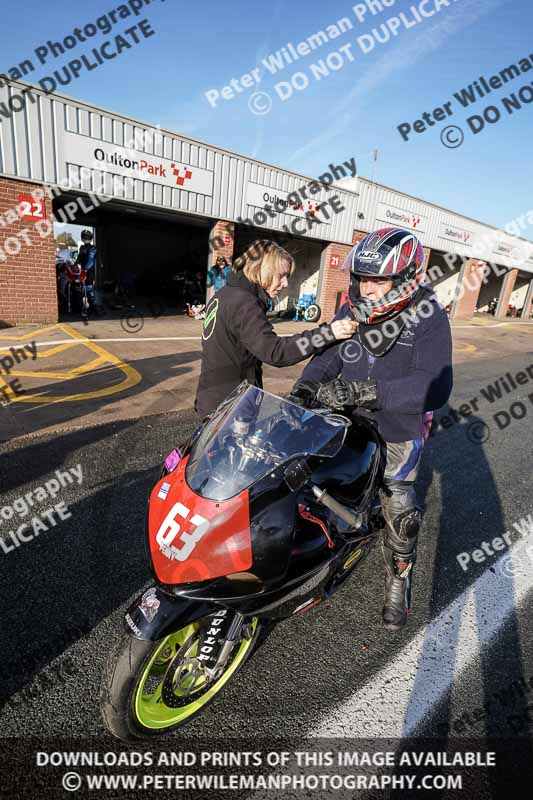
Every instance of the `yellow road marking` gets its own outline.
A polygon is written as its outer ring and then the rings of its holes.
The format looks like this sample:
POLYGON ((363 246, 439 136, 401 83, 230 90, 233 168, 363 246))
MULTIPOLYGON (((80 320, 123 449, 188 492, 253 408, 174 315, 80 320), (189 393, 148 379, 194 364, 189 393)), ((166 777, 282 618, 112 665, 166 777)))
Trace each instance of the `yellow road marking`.
POLYGON ((474 345, 469 343, 465 343, 462 345, 455 345, 454 343, 453 350, 455 352, 472 352, 477 351, 478 348, 474 345))
POLYGON ((47 331, 56 329, 61 326, 57 323, 55 323, 40 329, 33 330, 25 334, 14 335, 8 334, 0 334, 0 339, 4 339, 21 341, 27 339, 35 339, 36 335, 47 332, 47 331))
POLYGON ((30 377, 39 377, 53 378, 63 380, 69 380, 74 379, 83 374, 91 371, 102 364, 107 363, 108 359, 100 355, 91 361, 87 363, 74 368, 66 372, 41 371, 37 372, 33 371, 29 371, 17 370, 17 376, 30 377))
POLYGON ((68 343, 63 343, 59 345, 53 346, 46 350, 38 348, 38 357, 48 357, 53 356, 70 348, 78 346, 78 341, 74 340, 68 343))
POLYGON ((7 386, 7 392, 10 397, 10 402, 35 403, 54 403, 93 399, 110 395, 127 390, 138 384, 142 379, 140 373, 133 367, 121 359, 87 338, 68 325, 64 324, 55 324, 19 336, 9 335, 0 335, 0 339, 4 339, 20 341, 31 338, 33 341, 38 336, 49 331, 59 329, 72 338, 72 342, 62 344, 44 351, 37 349, 36 358, 42 358, 49 357, 74 346, 85 346, 97 356, 92 361, 62 372, 34 372, 26 370, 11 370, 10 376, 22 377, 49 378, 66 381, 74 379, 91 372, 102 365, 108 364, 120 370, 126 377, 118 384, 89 392, 80 392, 68 395, 50 395, 32 394, 16 395, 0 374, 0 381, 7 386))

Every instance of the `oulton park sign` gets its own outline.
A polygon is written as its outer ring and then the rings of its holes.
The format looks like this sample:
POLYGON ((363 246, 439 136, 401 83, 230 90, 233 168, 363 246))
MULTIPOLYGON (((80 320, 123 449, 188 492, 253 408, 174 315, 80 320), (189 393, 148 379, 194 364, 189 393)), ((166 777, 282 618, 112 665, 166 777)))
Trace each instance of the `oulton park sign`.
POLYGON ((63 150, 65 161, 69 164, 87 170, 97 170, 101 172, 133 179, 138 179, 156 184, 209 196, 213 195, 214 172, 147 153, 96 140, 90 137, 66 131, 64 135, 64 145, 63 150))

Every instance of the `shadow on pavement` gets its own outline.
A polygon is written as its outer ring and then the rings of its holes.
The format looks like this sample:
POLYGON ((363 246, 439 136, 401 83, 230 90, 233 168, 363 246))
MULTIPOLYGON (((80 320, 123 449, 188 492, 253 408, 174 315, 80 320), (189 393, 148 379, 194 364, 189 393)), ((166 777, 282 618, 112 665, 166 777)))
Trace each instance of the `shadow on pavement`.
MULTIPOLYGON (((182 378, 193 370, 187 365, 200 360, 201 352, 193 350, 169 355, 136 359, 127 362, 141 373, 141 381, 131 388, 94 398, 45 403, 15 402, 0 408, 0 441, 8 441, 16 436, 35 433, 44 428, 63 425, 79 417, 95 411, 106 414, 109 407, 116 403, 133 402, 148 389, 152 390, 166 380, 182 378)), ((50 382, 35 389, 24 387, 27 394, 35 393, 42 397, 86 393, 105 387, 110 387, 124 380, 124 373, 115 365, 105 365, 78 377, 50 382)), ((163 397, 159 398, 162 405, 160 409, 154 408, 154 400, 151 401, 152 413, 169 410, 176 400, 183 401, 183 397, 190 393, 190 408, 194 400, 194 394, 191 387, 184 386, 182 379, 176 388, 162 390, 163 397)), ((147 403, 139 406, 138 412, 141 417, 147 403)))
MULTIPOLYGON (((319 610, 280 626, 253 660, 226 688, 223 697, 179 735, 197 737, 221 724, 219 714, 224 713, 227 735, 269 734, 274 723, 277 736, 294 736, 295 725, 304 734, 319 719, 351 696, 409 645, 410 640, 427 625, 427 604, 431 619, 456 600, 487 567, 481 564, 464 574, 456 561, 456 553, 473 549, 482 541, 505 530, 499 493, 483 447, 469 441, 460 424, 429 441, 420 481, 424 503, 440 508, 436 526, 428 518, 422 530, 415 586, 415 610, 406 629, 392 636, 381 629, 383 565, 377 548, 334 599, 323 604, 319 610), (424 585, 424 575, 429 572, 434 549, 433 577, 424 585), (440 499, 435 483, 440 478, 440 499)), ((76 638, 69 639, 69 631, 88 622, 91 628, 120 608, 149 581, 143 541, 146 502, 165 454, 198 424, 194 414, 172 414, 136 421, 65 433, 46 443, 30 444, 15 453, 7 453, 1 466, 13 472, 8 482, 12 489, 44 474, 40 465, 46 460, 47 475, 78 457, 90 479, 84 498, 68 504, 73 516, 60 527, 3 557, 3 578, 0 588, 5 653, 0 670, 4 699, 17 691, 76 638)), ((506 622, 504 645, 497 658, 491 648, 482 648, 483 691, 487 710, 505 681, 522 675, 520 637, 515 617, 506 622)), ((447 693, 433 718, 432 734, 437 723, 450 723, 451 700, 447 693)), ((422 671, 414 686, 413 704, 423 690, 422 671)), ((458 636, 452 631, 445 647, 453 655, 458 636)), ((488 716, 488 731, 499 735, 499 721, 488 716)), ((435 670, 447 668, 438 658, 433 662, 435 670)), ((512 580, 501 591, 512 592, 512 580)), ((94 716, 98 714, 94 696, 94 716)))
MULTIPOLYGON (((462 424, 448 430, 440 428, 437 434, 429 439, 418 485, 418 496, 423 506, 427 505, 429 488, 436 480, 440 486, 440 516, 435 531, 421 529, 422 551, 418 562, 428 559, 428 551, 434 550, 431 596, 429 600, 429 619, 434 620, 455 601, 453 612, 434 635, 426 635, 405 720, 406 735, 439 736, 445 750, 447 740, 459 736, 466 736, 474 740, 508 738, 529 733, 526 727, 519 730, 516 721, 522 718, 532 697, 522 688, 527 685, 519 624, 514 601, 513 580, 494 569, 499 555, 480 563, 469 562, 466 572, 457 559, 459 553, 471 553, 507 530, 498 488, 483 444, 468 439, 464 434, 487 424, 480 416, 468 417, 468 425, 462 424), (442 698, 425 720, 418 719, 429 689, 442 681, 445 688, 442 698), (482 633, 490 622, 500 623, 500 610, 505 610, 505 623, 491 643, 486 635, 478 648, 478 632, 482 633), (464 611, 473 604, 475 611, 475 626, 470 633, 471 641, 465 648, 464 611), (461 685, 471 686, 477 683, 481 686, 482 699, 472 707, 472 696, 461 697, 461 685), (492 598, 487 612, 487 584, 492 598), (481 673, 476 676, 475 669, 479 658, 481 673), (462 637, 462 650, 458 650, 460 633, 462 637), (453 680, 460 675, 460 686, 453 680)), ((496 768, 488 771, 493 797, 504 796, 506 779, 498 775, 496 768)), ((438 418, 453 410, 451 406, 439 412, 438 418)), ((434 790, 435 796, 444 796, 445 791, 434 790)))
MULTIPOLYGON (((52 477, 55 469, 67 469, 78 462, 83 468, 83 481, 75 503, 68 499, 76 489, 76 483, 64 489, 56 499, 43 503, 31 513, 36 514, 63 499, 72 516, 8 553, 1 552, 2 578, 0 585, 0 602, 2 610, 3 656, 0 668, 0 695, 4 700, 23 686, 78 638, 76 632, 88 632, 136 593, 149 578, 144 546, 145 511, 150 489, 158 478, 164 456, 152 425, 125 422, 72 432, 12 453, 1 466, 11 474, 10 487, 14 489, 22 482, 27 483, 29 473, 43 484, 42 467, 47 466, 46 477, 52 477)), ((168 450, 187 437, 198 423, 195 414, 165 416, 158 427, 165 427, 168 450)), ((9 498, 3 490, 2 505, 11 504, 18 495, 15 491, 9 498)), ((2 520, 0 532, 5 536, 14 525, 2 520)))

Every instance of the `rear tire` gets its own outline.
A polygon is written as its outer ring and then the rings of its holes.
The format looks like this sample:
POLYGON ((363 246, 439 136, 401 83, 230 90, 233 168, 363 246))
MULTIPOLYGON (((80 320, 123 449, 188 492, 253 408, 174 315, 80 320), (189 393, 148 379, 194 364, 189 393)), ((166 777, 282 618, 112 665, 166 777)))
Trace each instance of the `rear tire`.
POLYGON ((194 677, 192 669, 187 671, 188 659, 194 659, 194 649, 201 629, 206 622, 204 618, 157 642, 140 640, 127 633, 123 634, 113 651, 109 654, 102 678, 100 701, 101 712, 105 726, 114 736, 124 741, 134 741, 140 738, 162 735, 179 727, 200 714, 218 695, 223 687, 250 657, 258 642, 262 627, 256 618, 252 619, 253 631, 250 639, 242 639, 232 652, 221 676, 212 683, 194 677), (183 685, 190 677, 188 696, 174 682, 178 673, 183 685), (149 683, 159 680, 159 685, 151 692, 144 691, 149 683))

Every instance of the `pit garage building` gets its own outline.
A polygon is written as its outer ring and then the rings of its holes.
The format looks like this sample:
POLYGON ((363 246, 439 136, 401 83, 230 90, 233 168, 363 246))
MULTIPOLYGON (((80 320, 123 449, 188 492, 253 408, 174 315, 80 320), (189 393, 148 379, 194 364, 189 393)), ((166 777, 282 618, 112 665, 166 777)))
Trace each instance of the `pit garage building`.
POLYGON ((31 86, 34 100, 21 106, 13 100, 28 86, 14 81, 0 87, 0 326, 58 321, 53 222, 66 222, 95 228, 98 252, 97 286, 104 288, 127 277, 141 294, 157 291, 168 297, 175 273, 184 271, 202 278, 219 254, 231 261, 256 238, 276 239, 294 255, 296 268, 283 301, 306 294, 316 295, 324 319, 331 319, 348 285, 348 274, 340 268, 352 245, 374 228, 395 225, 415 231, 424 246, 429 276, 443 304, 450 307, 451 318, 468 318, 497 299, 496 316, 504 316, 511 303, 529 320, 533 298, 533 244, 524 239, 382 185, 351 175, 346 165, 325 155, 320 185, 317 181, 62 95, 48 95, 31 86))

